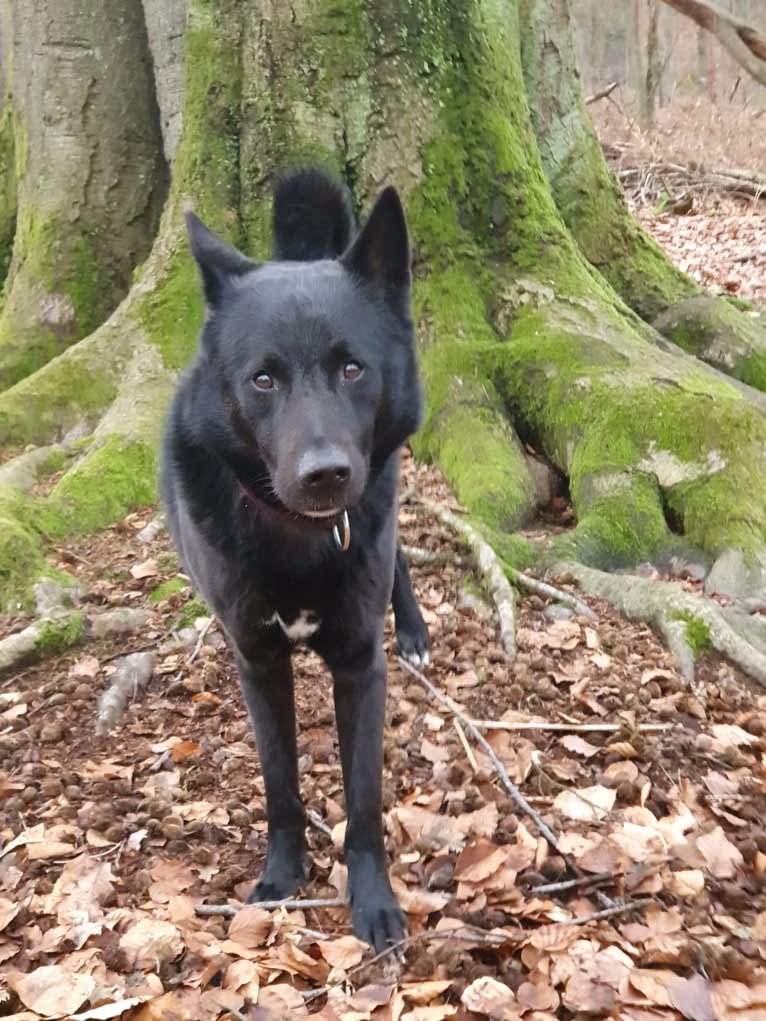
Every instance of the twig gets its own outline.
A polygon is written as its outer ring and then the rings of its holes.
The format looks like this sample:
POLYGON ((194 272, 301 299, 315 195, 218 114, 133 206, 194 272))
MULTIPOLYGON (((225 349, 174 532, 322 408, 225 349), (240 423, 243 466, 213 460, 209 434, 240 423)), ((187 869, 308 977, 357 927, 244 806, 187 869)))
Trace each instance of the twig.
POLYGON ((332 829, 318 814, 312 810, 307 811, 307 817, 310 824, 323 833, 331 837, 332 837, 332 829))
MULTIPOLYGON (((294 898, 292 899, 255 901, 252 905, 268 910, 284 909, 289 911, 295 910, 343 907, 348 903, 343 898, 329 898, 307 899, 294 898)), ((237 907, 228 904, 216 905, 209 905, 200 903, 195 906, 195 912, 201 916, 213 916, 234 917, 245 905, 237 907)))
POLYGON ((326 995, 332 989, 344 984, 353 975, 417 943, 442 941, 451 939, 484 945, 500 947, 509 944, 512 936, 508 933, 499 934, 466 925, 459 928, 439 931, 427 930, 414 935, 405 937, 381 951, 369 959, 363 961, 347 971, 339 981, 316 989, 303 992, 304 1002, 308 1003, 317 998, 326 995))
POLYGON ((214 622, 214 617, 210 616, 201 630, 194 649, 187 660, 187 665, 191 665, 199 654, 203 643, 206 636, 214 622))
POLYGON ((436 688, 423 674, 400 656, 399 662, 403 668, 419 681, 436 700, 448 708, 469 732, 490 758, 498 774, 503 785, 519 809, 532 820, 540 833, 553 849, 558 853, 558 841, 556 835, 525 799, 518 788, 511 780, 504 766, 488 742, 469 718, 468 719, 455 702, 436 688))
POLYGON ((472 720, 471 722, 478 728, 485 730, 498 730, 512 732, 534 730, 546 732, 579 732, 583 733, 592 732, 596 733, 603 732, 610 733, 630 729, 635 733, 656 733, 672 730, 676 725, 671 723, 663 724, 637 724, 632 728, 628 728, 626 724, 605 723, 583 724, 554 723, 545 721, 535 722, 516 722, 488 720, 472 720))
POLYGON ((618 81, 613 81, 608 85, 595 93, 589 97, 587 97, 585 101, 587 106, 602 99, 609 97, 614 90, 618 87, 619 83, 618 81))
POLYGON ((456 730, 472 769, 474 773, 478 773, 478 764, 472 749, 469 744, 459 720, 455 717, 453 721, 456 730))
POLYGON ((653 902, 652 898, 646 897, 624 902, 602 910, 585 915, 576 917, 567 924, 581 925, 594 921, 598 921, 610 918, 649 904, 653 902))
POLYGON ((519 583, 529 591, 544 598, 551 598, 572 608, 578 615, 593 620, 597 619, 596 613, 584 602, 572 594, 526 574, 509 568, 508 572, 513 580, 519 583))
POLYGON ((516 656, 516 618, 514 593, 503 568, 497 556, 490 546, 473 527, 447 508, 429 501, 423 505, 464 538, 471 547, 489 587, 499 618, 501 642, 506 653, 511 659, 516 656))
POLYGON ((564 891, 576 888, 581 889, 591 886, 603 883, 613 882, 616 876, 608 873, 602 873, 604 874, 584 875, 568 880, 538 885, 530 888, 530 893, 537 895, 540 894, 547 894, 564 891))

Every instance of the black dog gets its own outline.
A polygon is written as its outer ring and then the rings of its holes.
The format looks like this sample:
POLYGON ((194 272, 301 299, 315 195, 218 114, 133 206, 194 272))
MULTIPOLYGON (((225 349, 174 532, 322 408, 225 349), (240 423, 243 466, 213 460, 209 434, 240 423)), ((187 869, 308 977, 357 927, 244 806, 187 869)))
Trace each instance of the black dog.
POLYGON ((380 196, 361 232, 355 237, 349 192, 319 170, 293 172, 277 186, 274 205, 275 261, 257 264, 214 235, 191 212, 186 216, 192 251, 201 272, 208 313, 195 362, 180 384, 172 404, 164 446, 161 491, 183 567, 222 624, 235 655, 245 698, 253 720, 267 795, 268 842, 266 866, 252 900, 290 897, 303 879, 305 811, 299 794, 291 650, 301 639, 322 656, 331 670, 348 816, 345 848, 354 931, 378 950, 401 937, 406 925, 389 883, 383 844, 381 785, 386 666, 382 643, 386 607, 392 601, 400 651, 416 661, 428 661, 428 636, 396 537, 399 448, 419 426, 422 412, 410 302, 410 255, 405 217, 396 191, 389 187, 380 196))

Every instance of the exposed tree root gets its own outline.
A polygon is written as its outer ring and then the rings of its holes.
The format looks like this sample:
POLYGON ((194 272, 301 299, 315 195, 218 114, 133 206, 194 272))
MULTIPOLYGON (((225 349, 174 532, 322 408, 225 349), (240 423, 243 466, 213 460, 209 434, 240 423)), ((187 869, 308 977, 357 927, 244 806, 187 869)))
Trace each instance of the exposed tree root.
POLYGON ((131 700, 141 694, 150 682, 156 661, 156 656, 153 652, 146 651, 130 654, 116 661, 116 669, 109 686, 99 699, 96 723, 96 734, 101 735, 107 734, 124 712, 131 700))
POLYGON ((111 635, 127 634, 139 630, 149 618, 150 614, 143 610, 127 608, 117 608, 87 615, 79 610, 60 612, 41 618, 19 632, 0 640, 0 676, 30 660, 44 657, 47 652, 59 652, 63 648, 78 644, 90 637, 102 638, 111 635))
POLYGON ((501 641, 506 654, 512 658, 516 656, 516 627, 515 596, 497 556, 488 544, 472 526, 444 507, 430 502, 426 506, 444 522, 461 535, 471 547, 488 585, 499 616, 501 641))
POLYGON ((702 645, 708 644, 728 658, 761 685, 766 686, 766 619, 750 615, 735 607, 720 606, 710 599, 688 592, 677 583, 652 580, 629 574, 614 575, 566 560, 553 568, 552 574, 574 578, 587 593, 606 600, 630 619, 646 621, 661 634, 678 658, 681 670, 688 676, 693 676, 693 653, 702 645))

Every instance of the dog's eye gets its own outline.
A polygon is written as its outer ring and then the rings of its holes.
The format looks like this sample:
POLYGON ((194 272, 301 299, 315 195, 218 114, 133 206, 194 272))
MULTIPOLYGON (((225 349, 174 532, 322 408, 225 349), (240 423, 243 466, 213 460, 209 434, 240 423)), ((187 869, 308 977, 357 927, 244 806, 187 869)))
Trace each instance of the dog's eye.
POLYGON ((353 360, 344 365, 343 370, 343 375, 344 379, 351 381, 358 379, 363 374, 363 369, 361 365, 353 360))
POLYGON ((263 390, 271 390, 274 386, 274 381, 272 376, 265 372, 259 372, 253 376, 253 382, 256 388, 263 390))

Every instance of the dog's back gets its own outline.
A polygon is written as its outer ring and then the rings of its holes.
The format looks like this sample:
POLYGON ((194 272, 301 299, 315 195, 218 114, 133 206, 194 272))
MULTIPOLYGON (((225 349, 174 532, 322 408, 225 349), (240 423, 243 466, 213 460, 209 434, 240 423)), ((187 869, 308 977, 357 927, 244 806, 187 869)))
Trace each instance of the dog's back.
POLYGON ((295 170, 278 180, 275 190, 273 212, 273 259, 280 261, 311 261, 336 258, 344 252, 352 240, 355 224, 351 196, 346 186, 332 178, 326 172, 313 168, 295 170))

